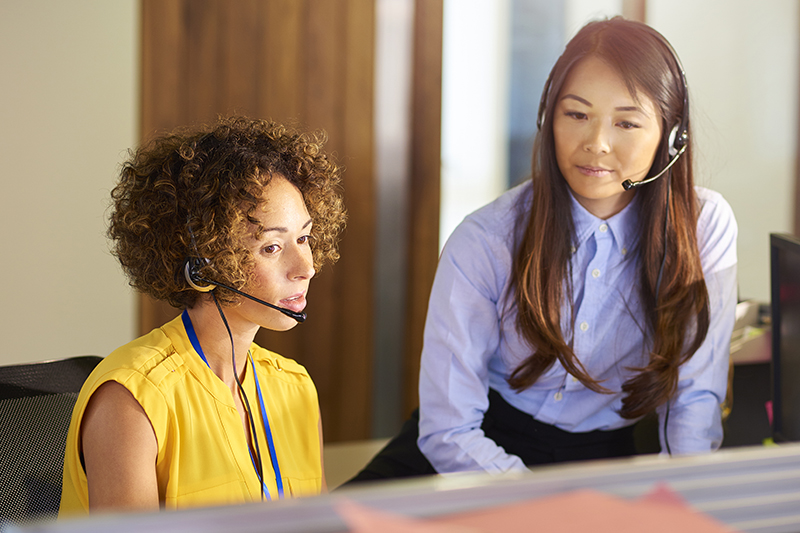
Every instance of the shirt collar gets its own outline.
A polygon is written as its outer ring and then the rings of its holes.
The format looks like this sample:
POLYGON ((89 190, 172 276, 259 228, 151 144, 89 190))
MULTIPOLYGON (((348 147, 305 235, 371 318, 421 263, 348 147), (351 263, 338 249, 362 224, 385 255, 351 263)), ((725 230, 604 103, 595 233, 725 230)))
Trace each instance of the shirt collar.
POLYGON ((601 219, 592 214, 581 205, 570 191, 570 196, 572 208, 573 221, 575 229, 576 241, 575 245, 579 247, 596 231, 605 223, 614 238, 615 245, 621 253, 625 253, 633 248, 637 234, 639 217, 637 208, 638 196, 635 195, 633 199, 623 210, 606 220, 601 219))

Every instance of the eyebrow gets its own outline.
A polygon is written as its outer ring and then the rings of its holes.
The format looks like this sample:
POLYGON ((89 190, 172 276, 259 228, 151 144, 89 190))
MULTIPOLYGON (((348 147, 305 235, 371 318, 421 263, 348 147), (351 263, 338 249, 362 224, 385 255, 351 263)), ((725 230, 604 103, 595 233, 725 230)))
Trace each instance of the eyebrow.
MULTIPOLYGON (((269 228, 264 228, 264 233, 271 232, 287 233, 290 230, 286 227, 271 227, 269 228)), ((309 219, 302 227, 301 229, 303 229, 307 228, 311 224, 313 220, 309 219)))
POLYGON ((589 107, 593 107, 593 104, 586 100, 585 99, 573 94, 565 94, 561 99, 562 101, 568 99, 572 99, 577 101, 589 107))
MULTIPOLYGON (((572 99, 577 101, 591 108, 594 105, 585 99, 573 94, 567 94, 562 97, 561 100, 572 99)), ((644 110, 637 106, 621 106, 614 108, 618 111, 629 112, 637 112, 645 114, 644 110)))

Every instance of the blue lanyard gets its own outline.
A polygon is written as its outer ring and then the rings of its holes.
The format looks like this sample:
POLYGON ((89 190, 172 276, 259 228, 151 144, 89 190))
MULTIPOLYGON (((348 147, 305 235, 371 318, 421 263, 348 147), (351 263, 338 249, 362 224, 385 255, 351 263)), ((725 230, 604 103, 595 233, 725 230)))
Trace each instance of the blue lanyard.
MULTIPOLYGON (((284 491, 282 479, 267 414, 254 363, 253 358, 249 357, 250 359, 261 411, 262 418, 271 461, 276 478, 277 489, 279 498, 284 498, 284 491)), ((210 366, 200 344, 190 318, 187 311, 184 310, 181 317, 188 336, 192 345, 195 350, 210 369, 210 366)), ((252 451, 248 445, 248 449, 254 469, 262 484, 263 493, 271 500, 270 493, 263 479, 258 475, 258 471, 252 451)), ((253 439, 257 439, 257 435, 253 435, 253 439)))
POLYGON ((199 355, 208 367, 211 368, 207 360, 201 347, 192 323, 187 311, 188 310, 184 310, 181 316, 184 326, 187 332, 187 334, 194 349, 199 355))
MULTIPOLYGON (((284 490, 273 438, 271 432, 267 414, 259 382, 257 376, 253 358, 249 357, 250 359, 261 410, 263 423, 271 460, 276 479, 278 494, 281 499, 284 497, 284 490)), ((251 451, 251 460, 255 463, 251 451)))

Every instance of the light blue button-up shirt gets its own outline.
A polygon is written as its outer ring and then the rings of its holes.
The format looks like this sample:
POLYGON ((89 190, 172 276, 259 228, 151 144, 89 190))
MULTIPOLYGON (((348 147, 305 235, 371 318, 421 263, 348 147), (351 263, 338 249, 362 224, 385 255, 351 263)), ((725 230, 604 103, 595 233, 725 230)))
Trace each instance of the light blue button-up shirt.
MULTIPOLYGON (((431 294, 425 329, 420 378, 420 449, 439 472, 482 470, 497 473, 525 467, 520 458, 507 453, 479 429, 488 406, 488 388, 496 389, 508 403, 540 421, 570 432, 617 429, 636 422, 619 416, 623 396, 621 385, 634 374, 627 368, 646 366, 652 344, 644 335, 646 329, 639 300, 639 273, 636 199, 608 221, 595 217, 573 199, 572 209, 577 239, 571 262, 575 319, 572 332, 567 306, 561 314, 565 340, 573 339, 573 350, 588 372, 614 394, 598 394, 584 387, 557 362, 531 387, 519 393, 511 389, 506 378, 533 352, 516 330, 516 310, 509 302, 514 241, 521 233, 516 213, 530 208, 531 186, 529 182, 504 193, 499 199, 468 216, 452 234, 442 253, 431 294)), ((717 449, 722 441, 721 408, 727 386, 730 339, 735 318, 736 292, 736 223, 730 206, 718 193, 697 187, 701 207, 697 233, 702 266, 710 298, 711 325, 704 343, 690 360, 681 367, 677 394, 671 400, 667 430, 672 454, 697 453, 717 449)), ((663 451, 665 406, 658 409, 661 445, 663 451)))

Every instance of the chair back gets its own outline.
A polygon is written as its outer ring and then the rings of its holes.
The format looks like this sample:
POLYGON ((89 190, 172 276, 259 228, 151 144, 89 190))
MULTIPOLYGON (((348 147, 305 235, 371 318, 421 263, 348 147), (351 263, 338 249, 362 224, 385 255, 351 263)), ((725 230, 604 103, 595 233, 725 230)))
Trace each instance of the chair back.
POLYGON ((81 356, 59 360, 0 367, 0 532, 9 525, 55 517, 59 510, 66 438, 73 408, 79 392, 87 377, 102 358, 97 356, 81 356))

